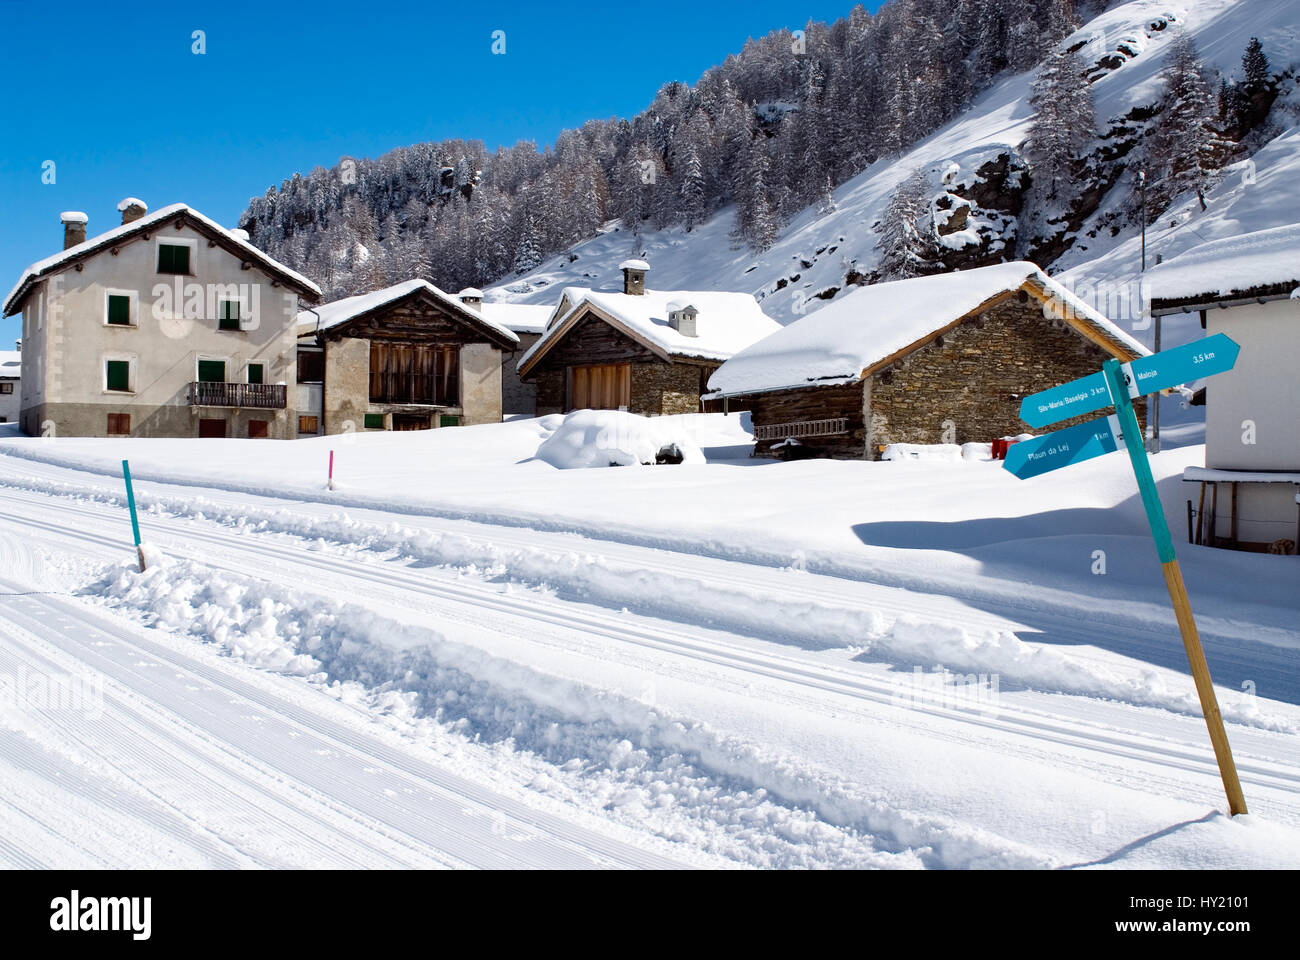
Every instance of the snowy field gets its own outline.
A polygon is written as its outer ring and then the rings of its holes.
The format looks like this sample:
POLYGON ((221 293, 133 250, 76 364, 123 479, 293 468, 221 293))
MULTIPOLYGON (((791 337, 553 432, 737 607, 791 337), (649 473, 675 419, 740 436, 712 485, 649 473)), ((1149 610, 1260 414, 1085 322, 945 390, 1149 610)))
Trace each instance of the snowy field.
MULTIPOLYGON (((1230 821, 1178 634, 1127 463, 1119 454, 1023 483, 989 460, 933 459, 879 463, 751 461, 743 416, 661 418, 654 439, 682 437, 685 464, 561 470, 581 457, 535 457, 546 440, 567 444, 560 416, 473 428, 276 442, 0 438, 0 677, 27 679, 0 713, 0 865, 289 866, 1278 867, 1300 864, 1300 638, 1295 560, 1180 545, 1180 556, 1252 814, 1230 821), (130 458, 150 569, 136 570, 119 466, 130 458), (75 677, 82 709, 41 709, 32 681, 75 677), (330 450, 335 451, 335 490, 325 484, 330 450)), ((1172 528, 1185 536, 1183 467, 1203 460, 1194 425, 1169 413, 1174 432, 1189 442, 1152 458, 1172 528)))

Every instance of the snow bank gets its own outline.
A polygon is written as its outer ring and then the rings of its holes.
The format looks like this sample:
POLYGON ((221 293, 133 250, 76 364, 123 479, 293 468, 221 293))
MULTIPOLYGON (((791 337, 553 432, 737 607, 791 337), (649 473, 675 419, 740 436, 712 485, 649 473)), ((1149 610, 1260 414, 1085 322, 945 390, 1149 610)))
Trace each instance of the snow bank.
POLYGON ((567 415, 551 436, 544 440, 537 450, 536 458, 561 469, 615 466, 653 465, 658 462, 705 463, 705 457, 678 422, 644 417, 621 411, 601 410, 580 410, 567 415))

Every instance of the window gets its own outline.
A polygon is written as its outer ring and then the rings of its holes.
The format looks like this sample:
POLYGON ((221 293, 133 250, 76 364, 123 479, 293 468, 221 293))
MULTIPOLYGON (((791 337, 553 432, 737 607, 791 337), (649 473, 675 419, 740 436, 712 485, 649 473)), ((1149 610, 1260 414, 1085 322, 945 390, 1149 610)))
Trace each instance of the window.
POLYGON ((11 382, 0 383, 0 394, 9 395, 14 392, 14 384, 11 382))
POLYGON ((247 374, 247 383, 260 385, 265 383, 264 364, 260 362, 248 363, 247 374))
POLYGON ((131 431, 131 414, 113 413, 107 414, 107 434, 110 436, 129 436, 131 431))
POLYGON ((105 388, 110 391, 130 392, 130 362, 126 360, 107 360, 105 367, 105 388))
POLYGON ((454 427, 459 425, 459 417, 455 415, 440 415, 439 427, 454 427))
POLYGON ((269 435, 269 421, 265 420, 250 420, 248 427, 248 435, 250 439, 266 439, 269 435))
POLYGON ((383 414, 378 414, 366 413, 363 422, 365 429, 384 429, 384 418, 383 414))
POLYGON ((319 418, 316 416, 304 416, 299 417, 298 431, 301 433, 315 434, 319 432, 319 418))
POLYGON ((302 383, 322 383, 325 378, 325 364, 323 351, 310 351, 300 350, 297 354, 297 382, 302 383))
POLYGON ((227 435, 227 420, 223 418, 204 418, 199 420, 199 438, 225 438, 227 435))
POLYGON ((221 300, 218 304, 218 329, 225 331, 237 331, 241 330, 240 317, 240 302, 235 300, 221 300))
POLYGON ((158 248, 158 268, 156 272, 170 274, 190 274, 190 249, 189 245, 160 242, 158 248))
POLYGON ((107 324, 112 325, 121 325, 126 326, 131 325, 130 296, 122 294, 107 294, 107 324))
POLYGON ((197 367, 197 377, 199 382, 225 383, 226 379, 225 372, 225 360, 207 360, 199 359, 197 367))

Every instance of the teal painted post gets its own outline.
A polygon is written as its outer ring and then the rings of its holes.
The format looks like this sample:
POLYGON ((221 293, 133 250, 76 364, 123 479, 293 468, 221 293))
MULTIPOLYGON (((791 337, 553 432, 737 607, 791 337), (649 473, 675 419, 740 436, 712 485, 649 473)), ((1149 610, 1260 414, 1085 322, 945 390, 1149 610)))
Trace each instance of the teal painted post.
POLYGON ((1176 557, 1171 535, 1150 466, 1142 435, 1119 361, 1111 357, 1104 362, 1103 368, 1126 448, 1129 455, 1161 564, 1173 561, 1176 557))
POLYGON ((145 562, 142 547, 136 507, 128 460, 123 460, 122 465, 133 535, 138 557, 141 572, 145 571, 145 562))

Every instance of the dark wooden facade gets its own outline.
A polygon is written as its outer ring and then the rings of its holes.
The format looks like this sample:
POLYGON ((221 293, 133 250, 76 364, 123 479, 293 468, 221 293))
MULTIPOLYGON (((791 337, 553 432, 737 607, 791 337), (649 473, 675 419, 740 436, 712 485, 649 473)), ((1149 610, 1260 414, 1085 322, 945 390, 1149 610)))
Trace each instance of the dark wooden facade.
POLYGON ((630 412, 647 416, 697 412, 701 409, 699 398, 718 362, 701 358, 665 357, 620 330, 589 310, 521 376, 524 381, 537 383, 537 414, 568 412, 586 401, 599 400, 602 407, 627 406, 630 412), (626 398, 626 404, 615 402, 626 398))

